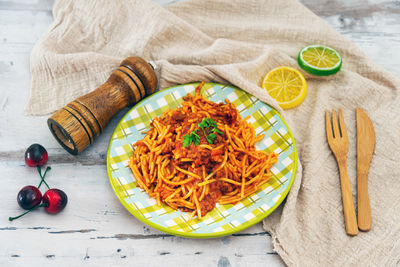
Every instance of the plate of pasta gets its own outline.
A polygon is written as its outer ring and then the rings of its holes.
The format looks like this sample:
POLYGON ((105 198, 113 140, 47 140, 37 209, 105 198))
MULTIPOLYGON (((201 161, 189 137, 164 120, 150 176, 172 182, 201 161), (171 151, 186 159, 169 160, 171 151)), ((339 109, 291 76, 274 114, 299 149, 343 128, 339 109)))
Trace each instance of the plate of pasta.
POLYGON ((116 195, 127 210, 144 223, 160 231, 179 236, 195 238, 209 238, 229 235, 243 230, 259 222, 273 212, 284 200, 290 189, 295 177, 297 165, 297 151, 293 136, 288 126, 276 110, 249 94, 232 86, 202 82, 175 86, 160 91, 148 97, 137 104, 122 118, 111 137, 107 155, 107 170, 111 185, 116 195))

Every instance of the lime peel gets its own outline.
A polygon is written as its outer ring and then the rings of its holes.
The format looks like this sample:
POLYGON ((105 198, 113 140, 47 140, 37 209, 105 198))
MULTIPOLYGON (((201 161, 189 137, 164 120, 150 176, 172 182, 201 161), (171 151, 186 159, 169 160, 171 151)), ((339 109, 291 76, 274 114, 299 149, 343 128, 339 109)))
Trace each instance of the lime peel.
POLYGON ((342 59, 339 53, 335 49, 322 45, 311 45, 305 47, 301 49, 298 55, 298 63, 300 67, 309 73, 314 75, 321 76, 326 76, 331 75, 337 73, 340 69, 342 65, 342 59))

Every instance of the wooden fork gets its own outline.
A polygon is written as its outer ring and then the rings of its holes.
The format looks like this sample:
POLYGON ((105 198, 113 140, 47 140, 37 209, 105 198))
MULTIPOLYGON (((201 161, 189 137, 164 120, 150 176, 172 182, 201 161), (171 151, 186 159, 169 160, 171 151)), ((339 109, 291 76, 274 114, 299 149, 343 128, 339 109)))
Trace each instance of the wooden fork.
POLYGON ((342 199, 346 231, 347 234, 353 236, 358 234, 358 229, 356 215, 354 207, 352 193, 348 177, 347 166, 348 140, 347 132, 342 113, 341 109, 339 109, 339 124, 337 119, 335 110, 332 110, 332 122, 331 122, 328 109, 325 113, 326 119, 326 129, 327 139, 330 147, 332 151, 335 156, 339 168, 340 176, 342 199))

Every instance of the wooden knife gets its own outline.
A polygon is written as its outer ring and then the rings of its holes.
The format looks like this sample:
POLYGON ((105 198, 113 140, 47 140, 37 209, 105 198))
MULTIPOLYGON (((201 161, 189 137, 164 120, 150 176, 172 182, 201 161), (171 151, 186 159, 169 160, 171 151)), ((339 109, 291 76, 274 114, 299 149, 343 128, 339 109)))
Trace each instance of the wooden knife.
POLYGON ((373 125, 370 119, 363 109, 357 106, 356 110, 357 132, 357 189, 358 211, 358 226, 360 230, 365 231, 369 231, 371 227, 371 213, 370 202, 368 192, 368 175, 370 163, 372 158, 375 146, 375 134, 373 125))

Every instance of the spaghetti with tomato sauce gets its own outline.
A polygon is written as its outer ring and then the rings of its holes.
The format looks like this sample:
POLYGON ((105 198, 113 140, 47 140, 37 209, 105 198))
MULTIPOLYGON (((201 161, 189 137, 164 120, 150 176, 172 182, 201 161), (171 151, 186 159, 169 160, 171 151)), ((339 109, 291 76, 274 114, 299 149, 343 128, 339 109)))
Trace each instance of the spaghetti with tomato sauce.
POLYGON ((151 128, 142 139, 133 144, 134 152, 128 163, 137 181, 139 187, 146 191, 149 195, 157 200, 158 205, 164 203, 176 210, 191 212, 191 217, 203 217, 215 207, 216 203, 223 204, 234 204, 261 189, 261 186, 269 180, 271 175, 269 169, 277 160, 277 154, 255 149, 255 143, 263 139, 264 135, 256 135, 252 126, 247 121, 246 117, 243 121, 235 106, 227 100, 223 103, 215 103, 206 99, 199 94, 204 82, 196 88, 195 97, 189 94, 185 97, 181 107, 175 110, 168 110, 151 122, 151 128))

